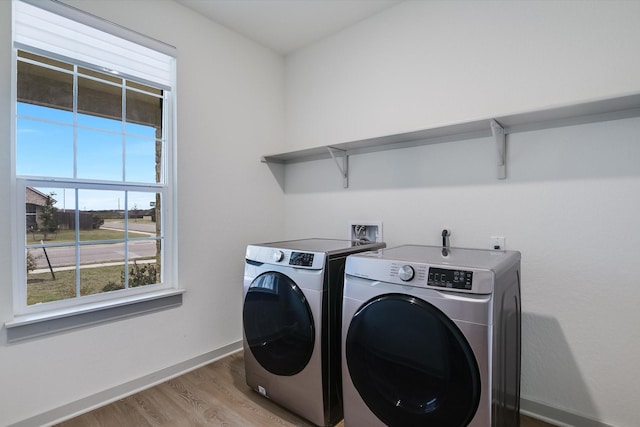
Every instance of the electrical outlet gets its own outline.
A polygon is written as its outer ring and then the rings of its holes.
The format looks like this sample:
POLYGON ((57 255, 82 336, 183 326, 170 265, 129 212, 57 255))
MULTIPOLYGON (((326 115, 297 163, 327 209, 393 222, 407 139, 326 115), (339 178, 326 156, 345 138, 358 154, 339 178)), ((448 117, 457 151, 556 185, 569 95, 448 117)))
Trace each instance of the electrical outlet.
POLYGON ((489 247, 492 250, 505 250, 505 237, 499 236, 492 236, 491 238, 490 236, 489 247))
POLYGON ((383 242, 382 229, 382 221, 350 221, 349 228, 349 240, 362 243, 375 242, 383 242))

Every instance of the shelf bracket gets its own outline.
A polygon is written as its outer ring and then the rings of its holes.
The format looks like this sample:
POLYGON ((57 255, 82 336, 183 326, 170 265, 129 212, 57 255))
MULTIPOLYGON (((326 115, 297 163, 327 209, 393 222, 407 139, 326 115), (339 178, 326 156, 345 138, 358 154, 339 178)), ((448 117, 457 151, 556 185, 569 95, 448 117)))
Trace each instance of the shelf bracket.
POLYGON ((327 146, 330 155, 336 164, 343 178, 343 187, 348 189, 348 158, 347 151, 327 146), (341 153, 342 161, 340 162, 334 153, 335 150, 341 153))
POLYGON ((506 135, 503 127, 495 120, 491 120, 490 123, 491 130, 496 142, 497 152, 498 156, 497 169, 497 179, 506 179, 506 135))

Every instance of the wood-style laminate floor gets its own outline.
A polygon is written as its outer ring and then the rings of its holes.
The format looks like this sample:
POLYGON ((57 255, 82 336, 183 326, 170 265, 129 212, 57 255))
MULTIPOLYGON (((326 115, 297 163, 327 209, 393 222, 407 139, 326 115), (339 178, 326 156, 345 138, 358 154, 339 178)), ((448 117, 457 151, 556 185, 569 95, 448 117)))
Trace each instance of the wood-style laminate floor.
MULTIPOLYGON (((166 382, 60 424, 59 427, 145 427, 149 426, 178 427, 210 426, 229 427, 251 427, 292 426, 309 427, 314 425, 291 413, 251 390, 245 383, 243 353, 239 352, 166 382)), ((521 416, 521 427, 553 427, 549 424, 527 417, 521 416)), ((344 427, 343 420, 335 427, 344 427)))

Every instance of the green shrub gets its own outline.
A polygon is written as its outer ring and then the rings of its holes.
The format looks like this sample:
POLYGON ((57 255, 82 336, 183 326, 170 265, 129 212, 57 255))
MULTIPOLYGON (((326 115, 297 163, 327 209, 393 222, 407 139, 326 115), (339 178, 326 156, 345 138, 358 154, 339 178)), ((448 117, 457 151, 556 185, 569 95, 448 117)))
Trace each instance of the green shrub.
MULTIPOLYGON (((157 283, 159 277, 158 270, 154 263, 138 265, 135 260, 129 270, 129 288, 157 283)), ((125 272, 122 270, 120 278, 120 285, 111 280, 103 287, 103 292, 108 292, 123 289, 125 288, 125 272)))
POLYGON ((102 290, 104 292, 108 292, 117 290, 124 289, 124 285, 122 284, 118 284, 115 282, 111 280, 106 283, 108 284, 104 286, 102 290))
POLYGON ((37 268, 37 264, 36 260, 42 257, 42 255, 34 256, 32 252, 29 250, 27 250, 26 261, 26 267, 27 273, 29 273, 33 271, 37 268))
MULTIPOLYGON (((130 266, 129 275, 129 287, 135 287, 153 284, 157 282, 157 270, 155 264, 147 264, 139 265, 134 261, 132 266, 130 266)), ((124 273, 122 271, 121 277, 121 281, 123 285, 125 280, 124 273)))

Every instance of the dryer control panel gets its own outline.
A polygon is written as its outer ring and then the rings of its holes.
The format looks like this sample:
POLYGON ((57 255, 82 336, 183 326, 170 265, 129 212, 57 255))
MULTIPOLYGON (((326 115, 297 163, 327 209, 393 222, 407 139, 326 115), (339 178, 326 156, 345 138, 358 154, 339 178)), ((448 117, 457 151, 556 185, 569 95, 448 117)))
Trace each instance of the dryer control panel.
POLYGON ((345 267, 345 275, 368 280, 375 286, 387 286, 400 285, 404 287, 424 288, 439 292, 454 292, 464 294, 492 294, 497 274, 519 261, 519 253, 512 251, 492 251, 472 249, 452 248, 445 255, 440 246, 431 246, 405 245, 380 251, 376 253, 362 253, 348 256, 345 267))
POLYGON ((448 288, 470 290, 472 289, 473 273, 470 271, 446 269, 434 267, 429 267, 428 280, 427 285, 448 288))
POLYGON ((469 293, 490 293, 492 288, 491 284, 492 272, 474 269, 465 269, 458 267, 444 267, 418 263, 392 262, 388 263, 384 262, 377 264, 367 263, 365 257, 359 257, 355 263, 351 262, 346 273, 365 278, 376 279, 409 286, 441 289, 469 293), (383 268, 378 270, 378 266, 383 268))

